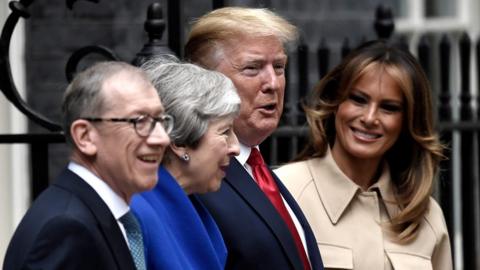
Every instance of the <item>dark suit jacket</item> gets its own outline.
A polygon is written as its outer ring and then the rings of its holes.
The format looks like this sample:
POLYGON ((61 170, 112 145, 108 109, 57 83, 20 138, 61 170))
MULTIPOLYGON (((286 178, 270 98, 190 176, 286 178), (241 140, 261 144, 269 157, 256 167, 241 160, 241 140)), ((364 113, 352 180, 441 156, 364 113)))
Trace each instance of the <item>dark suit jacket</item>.
MULTIPOLYGON (((220 228, 227 247, 228 253, 226 269, 251 270, 255 269, 270 270, 304 269, 293 239, 287 226, 274 207, 240 163, 233 157, 224 180, 219 191, 202 195, 201 199, 212 215, 220 228)), ((298 218, 305 232, 309 257, 314 270, 323 269, 323 265, 315 238, 309 225, 296 202, 276 176, 272 173, 282 195, 298 218)))
POLYGON ((107 206, 95 191, 89 185, 70 170, 66 169, 60 174, 55 183, 46 189, 34 202, 18 226, 8 247, 4 262, 4 270, 25 269, 110 269, 135 269, 134 263, 128 247, 116 220, 107 206))

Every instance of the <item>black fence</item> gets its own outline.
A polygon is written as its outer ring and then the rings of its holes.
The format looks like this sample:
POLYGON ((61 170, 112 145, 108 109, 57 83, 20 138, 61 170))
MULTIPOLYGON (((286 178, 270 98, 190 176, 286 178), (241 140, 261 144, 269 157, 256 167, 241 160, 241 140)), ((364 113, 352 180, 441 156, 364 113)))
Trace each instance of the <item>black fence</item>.
MULTIPOLYGON (((438 115, 437 127, 441 134, 441 140, 449 146, 447 153, 448 159, 443 162, 435 195, 442 206, 453 245, 456 232, 460 232, 463 240, 461 249, 463 253, 462 262, 464 269, 480 269, 477 258, 480 253, 478 249, 479 229, 475 220, 480 216, 479 159, 480 145, 479 141, 480 117, 479 90, 472 91, 471 82, 480 77, 480 66, 473 68, 477 73, 472 73, 472 60, 476 54, 475 65, 480 64, 480 42, 471 40, 466 33, 459 38, 445 35, 437 42, 433 42, 427 37, 423 38, 415 48, 410 47, 429 76, 433 86, 438 115), (461 187, 459 200, 455 200, 454 191, 455 184, 461 187), (460 209, 461 222, 455 221, 455 212, 460 209), (476 92, 476 100, 471 92, 476 92), (456 171, 460 177, 454 177, 456 171), (462 227, 456 228, 461 223, 462 227)), ((277 165, 291 160, 303 147, 308 130, 299 103, 309 90, 309 82, 319 80, 334 64, 331 60, 331 54, 338 53, 343 57, 351 50, 350 41, 346 39, 341 48, 330 48, 324 39, 317 48, 309 48, 306 44, 300 43, 295 50, 289 53, 291 58, 295 58, 294 65, 288 65, 287 80, 295 78, 298 83, 287 85, 284 116, 278 129, 261 147, 267 151, 266 160, 272 165, 277 165), (314 79, 308 69, 310 61, 316 61, 318 73, 314 79)), ((12 79, 9 58, 9 45, 14 28, 20 18, 29 18, 28 7, 34 0, 11 1, 9 5, 12 11, 3 28, 0 41, 0 88, 10 102, 32 121, 48 130, 46 134, 0 134, 0 144, 24 143, 30 145, 31 167, 31 174, 36 179, 32 182, 31 191, 34 199, 47 185, 49 177, 48 166, 49 155, 48 148, 51 144, 64 143, 64 137, 60 130, 60 126, 31 109, 19 94, 12 79)), ((149 35, 149 40, 133 62, 139 64, 147 55, 171 52, 181 56, 181 1, 168 1, 167 19, 163 21, 163 11, 160 4, 154 3, 148 8, 145 28, 149 35), (164 29, 168 29, 168 47, 161 42, 164 29)), ((102 54, 105 58, 118 60, 108 48, 97 46, 88 46, 73 53, 66 65, 66 70, 69 80, 74 76, 78 62, 86 55, 92 53, 102 54)), ((375 30, 380 38, 391 38, 393 29, 393 18, 390 9, 379 7, 375 14, 375 30)), ((212 9, 224 6, 224 1, 212 1, 212 9)), ((406 38, 398 37, 398 42, 403 42, 405 48, 409 46, 406 38)), ((76 0, 67 0, 67 5, 71 8, 76 0)))

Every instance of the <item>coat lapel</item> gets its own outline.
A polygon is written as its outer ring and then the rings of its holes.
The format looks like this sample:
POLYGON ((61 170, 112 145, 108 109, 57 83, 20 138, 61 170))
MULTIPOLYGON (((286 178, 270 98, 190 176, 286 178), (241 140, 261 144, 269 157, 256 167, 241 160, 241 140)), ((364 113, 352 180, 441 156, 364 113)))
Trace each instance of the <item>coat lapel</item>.
POLYGON ((130 251, 116 220, 112 214, 108 207, 92 187, 91 187, 82 179, 77 175, 66 168, 60 176, 58 181, 54 184, 77 195, 91 211, 100 225, 99 227, 108 243, 113 256, 117 263, 118 269, 136 269, 130 251))
POLYGON ((271 230, 279 242, 295 269, 303 269, 302 263, 297 251, 296 246, 288 228, 274 207, 245 169, 235 158, 232 158, 230 165, 227 170, 227 177, 225 178, 225 182, 232 186, 232 187, 259 216, 271 230))
POLYGON ((317 242, 312 231, 310 226, 303 213, 298 205, 287 189, 275 174, 270 170, 276 182, 280 192, 285 200, 287 202, 299 221, 304 231, 308 252, 309 258, 313 269, 323 269, 323 263, 320 254, 317 242))

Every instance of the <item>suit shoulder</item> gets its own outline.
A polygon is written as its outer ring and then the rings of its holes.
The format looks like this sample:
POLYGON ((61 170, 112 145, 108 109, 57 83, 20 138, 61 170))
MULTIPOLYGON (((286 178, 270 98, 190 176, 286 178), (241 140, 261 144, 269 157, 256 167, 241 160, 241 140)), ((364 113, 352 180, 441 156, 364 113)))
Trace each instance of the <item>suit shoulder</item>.
POLYGON ((63 214, 59 215, 53 217, 44 224, 41 229, 40 234, 50 234, 50 233, 58 235, 64 234, 65 235, 72 235, 77 238, 80 234, 83 237, 89 235, 90 227, 88 223, 76 216, 72 215, 68 213, 63 214))
POLYGON ((53 218, 45 225, 38 236, 26 261, 27 265, 36 265, 44 261, 50 261, 49 265, 56 266, 51 269, 62 269, 64 261, 70 265, 85 269, 93 266, 91 262, 99 262, 98 257, 100 253, 98 251, 97 240, 95 234, 92 230, 94 229, 76 218, 69 215, 61 215, 53 218), (89 258, 90 262, 85 262, 78 256, 80 253, 83 258, 89 258))
POLYGON ((38 226, 38 233, 31 234, 27 233, 22 235, 16 233, 11 242, 5 258, 6 269, 41 269, 62 269, 66 263, 70 265, 82 265, 76 259, 80 253, 81 255, 90 254, 92 259, 96 257, 95 240, 91 231, 87 226, 76 218, 66 214, 60 214, 49 218, 40 224, 30 224, 30 226, 38 226))
POLYGON ((311 184, 313 180, 309 169, 307 161, 300 161, 298 162, 290 163, 282 166, 274 170, 275 173, 286 187, 287 187, 292 195, 296 198, 298 198, 306 187, 311 184))
POLYGON ((94 216, 87 206, 73 193, 51 186, 36 199, 21 221, 16 230, 15 235, 23 235, 26 237, 34 238, 42 233, 48 232, 52 228, 62 230, 64 226, 74 230, 78 229, 83 226, 95 227, 97 222, 94 216))

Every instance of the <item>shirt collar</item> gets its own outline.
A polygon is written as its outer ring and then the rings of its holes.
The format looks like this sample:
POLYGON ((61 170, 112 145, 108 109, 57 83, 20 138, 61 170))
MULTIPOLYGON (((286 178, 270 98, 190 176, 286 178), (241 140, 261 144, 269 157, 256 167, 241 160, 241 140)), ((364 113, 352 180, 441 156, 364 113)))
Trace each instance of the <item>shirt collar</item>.
MULTIPOLYGON (((351 202, 358 193, 362 192, 361 188, 346 176, 337 165, 331 154, 330 150, 328 150, 324 158, 317 158, 308 160, 307 163, 309 169, 313 177, 315 185, 330 219, 333 224, 337 223, 351 202)), ((371 186, 368 191, 378 190, 384 200, 389 200, 394 203, 393 187, 390 178, 390 174, 388 166, 385 164, 381 175, 378 182, 371 186)), ((390 214, 392 214, 393 208, 387 205, 387 209, 390 214)))
MULTIPOLYGON (((247 146, 240 143, 240 154, 237 156, 235 156, 238 162, 244 166, 245 166, 246 163, 250 155, 251 149, 252 147, 247 146)), ((255 147, 258 149, 259 149, 258 146, 253 146, 255 147)))
POLYGON ((130 210, 128 205, 119 195, 114 192, 108 184, 99 178, 93 173, 89 170, 83 166, 79 164, 71 161, 68 165, 68 169, 76 174, 92 187, 105 203, 108 207, 112 213, 114 217, 118 220, 122 216, 130 210))
POLYGON ((393 181, 391 180, 391 176, 388 164, 385 161, 383 165, 383 170, 381 175, 379 179, 369 190, 375 190, 381 195, 378 195, 382 198, 381 202, 383 202, 389 216, 392 217, 397 216, 401 210, 399 206, 398 201, 395 196, 393 181))

